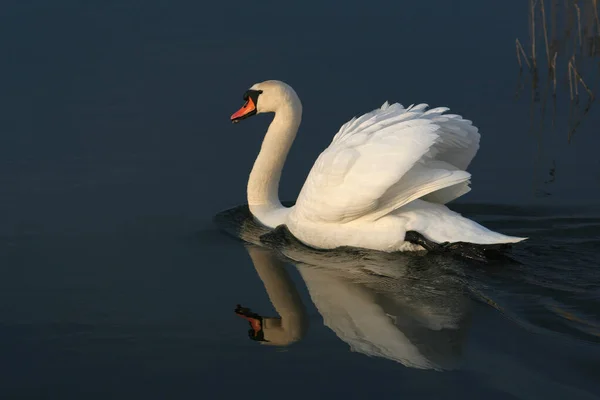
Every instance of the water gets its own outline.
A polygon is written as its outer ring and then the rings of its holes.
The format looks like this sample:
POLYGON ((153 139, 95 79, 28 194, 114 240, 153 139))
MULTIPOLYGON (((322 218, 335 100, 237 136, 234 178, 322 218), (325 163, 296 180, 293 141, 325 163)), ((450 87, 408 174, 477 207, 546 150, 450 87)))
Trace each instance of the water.
MULTIPOLYGON (((598 398, 600 316, 599 312, 600 168, 597 156, 599 114, 595 102, 582 118, 588 100, 581 85, 579 106, 570 102, 566 65, 576 32, 556 34, 559 51, 556 108, 547 93, 547 74, 541 65, 537 96, 528 70, 520 76, 514 49, 515 37, 529 50, 527 10, 524 2, 343 3, 261 4, 135 1, 76 2, 6 1, 0 7, 0 77, 0 367, 0 398, 228 398, 381 397, 438 398, 450 395, 473 398, 598 398), (284 171, 280 197, 294 200, 311 164, 343 122, 388 100, 450 107, 481 127, 482 146, 471 167, 474 190, 451 207, 495 230, 532 238, 512 251, 513 261, 483 266, 449 258, 343 254, 317 255, 276 235, 268 248, 247 247, 213 223, 215 214, 245 203, 245 183, 269 117, 259 116, 232 127, 227 117, 241 105, 243 92, 254 82, 276 78, 292 84, 304 102, 304 120, 284 171), (277 317, 273 293, 298 293, 289 301, 299 312, 291 346, 268 346, 248 339, 248 324, 232 312, 238 303, 264 316, 277 317), (580 121, 570 143, 566 142, 574 120, 580 121), (255 250, 261 263, 249 257, 255 250)), ((598 90, 597 56, 579 57, 576 63, 589 87, 598 90)), ((220 223, 236 236, 246 220, 242 207, 220 223)), ((544 66, 543 37, 537 36, 538 56, 544 66)), ((256 229, 244 236, 256 242, 256 229)))

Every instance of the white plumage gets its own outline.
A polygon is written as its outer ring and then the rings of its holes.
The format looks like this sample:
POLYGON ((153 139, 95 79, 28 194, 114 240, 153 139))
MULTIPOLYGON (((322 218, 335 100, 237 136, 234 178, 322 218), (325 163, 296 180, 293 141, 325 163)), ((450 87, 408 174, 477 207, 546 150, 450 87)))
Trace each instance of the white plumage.
POLYGON ((386 102, 381 108, 351 120, 342 126, 330 145, 318 158, 307 179, 298 199, 296 206, 302 216, 314 221, 333 222, 346 222, 360 218, 373 221, 399 208, 413 200, 430 194, 429 201, 445 203, 467 192, 470 174, 464 171, 479 148, 479 133, 471 123, 455 115, 443 115, 445 107, 425 111, 427 105, 423 104, 406 109, 400 104, 390 105, 386 102), (440 193, 432 193, 448 187, 453 189, 440 193))
POLYGON ((263 224, 270 227, 285 224, 299 240, 313 247, 327 249, 343 246, 353 246, 385 251, 416 250, 421 248, 404 241, 405 231, 414 230, 436 242, 467 242, 483 244, 517 242, 524 239, 503 235, 490 230, 449 210, 444 204, 468 192, 470 175, 466 170, 479 148, 480 135, 477 128, 460 116, 445 113, 449 109, 440 107, 427 110, 426 103, 405 108, 400 104, 384 103, 382 107, 347 122, 339 130, 328 147, 318 157, 301 190, 295 206, 290 208, 283 207, 278 198, 278 185, 284 162, 300 124, 302 105, 294 90, 285 83, 277 81, 267 81, 253 86, 250 90, 259 93, 255 112, 276 112, 248 181, 248 200, 251 212, 263 224))

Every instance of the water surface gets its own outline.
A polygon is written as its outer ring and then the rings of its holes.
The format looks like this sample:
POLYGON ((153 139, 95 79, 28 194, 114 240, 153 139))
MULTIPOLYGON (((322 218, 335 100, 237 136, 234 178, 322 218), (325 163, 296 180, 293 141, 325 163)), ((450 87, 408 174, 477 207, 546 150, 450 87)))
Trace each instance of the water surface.
MULTIPOLYGON (((17 398, 293 398, 343 396, 351 398, 438 398, 450 395, 472 398, 594 398, 599 395, 599 293, 600 165, 597 158, 599 113, 595 103, 579 121, 576 133, 567 141, 573 120, 583 113, 587 99, 580 86, 579 109, 570 99, 566 67, 577 31, 559 24, 555 39, 559 50, 556 107, 548 90, 541 35, 537 39, 540 64, 538 88, 532 90, 532 75, 525 69, 520 78, 514 45, 517 37, 530 52, 527 7, 522 1, 484 2, 346 2, 260 3, 171 1, 7 1, 0 6, 0 110, 0 398, 17 398), (451 207, 495 230, 532 238, 512 251, 513 261, 484 266, 448 258, 342 254, 318 255, 275 237, 267 247, 248 246, 236 237, 247 216, 240 208, 228 222, 228 235, 212 219, 219 212, 245 204, 246 180, 270 117, 259 116, 232 127, 227 117, 241 105, 243 92, 255 81, 282 79, 294 87, 304 103, 303 124, 284 171, 280 197, 294 200, 313 162, 343 123, 388 101, 448 106, 481 127, 482 146, 471 167, 474 190, 451 207), (270 298, 280 293, 294 293, 291 304, 299 311, 297 328, 281 331, 281 341, 294 339, 289 346, 262 345, 248 338, 248 325, 232 311, 239 303, 264 316, 277 317, 277 310, 270 298), (256 251, 263 263, 256 263, 248 251, 256 251)), ((577 64, 591 89, 598 90, 597 55, 578 52, 577 64)))

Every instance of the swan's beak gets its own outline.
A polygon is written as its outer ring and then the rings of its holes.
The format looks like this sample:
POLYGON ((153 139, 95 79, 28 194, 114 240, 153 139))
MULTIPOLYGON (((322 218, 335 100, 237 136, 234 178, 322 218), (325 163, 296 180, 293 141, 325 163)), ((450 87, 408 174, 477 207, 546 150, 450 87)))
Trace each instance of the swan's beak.
POLYGON ((232 123, 236 123, 243 119, 247 118, 257 113, 256 106, 254 100, 249 96, 247 100, 242 108, 241 108, 231 116, 232 123))

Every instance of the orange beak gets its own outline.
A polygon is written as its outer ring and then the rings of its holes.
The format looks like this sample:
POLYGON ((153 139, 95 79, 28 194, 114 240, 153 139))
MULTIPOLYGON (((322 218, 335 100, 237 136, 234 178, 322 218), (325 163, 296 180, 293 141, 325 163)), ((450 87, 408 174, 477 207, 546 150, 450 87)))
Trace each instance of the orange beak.
POLYGON ((231 116, 231 122, 236 123, 243 119, 253 115, 256 113, 256 106, 253 101, 252 98, 248 98, 248 99, 242 108, 241 108, 231 116))

